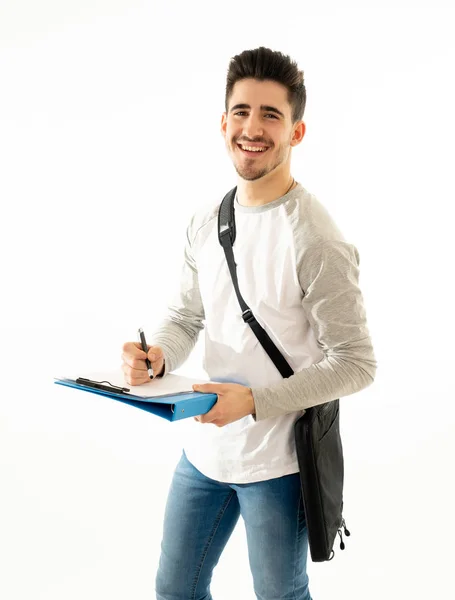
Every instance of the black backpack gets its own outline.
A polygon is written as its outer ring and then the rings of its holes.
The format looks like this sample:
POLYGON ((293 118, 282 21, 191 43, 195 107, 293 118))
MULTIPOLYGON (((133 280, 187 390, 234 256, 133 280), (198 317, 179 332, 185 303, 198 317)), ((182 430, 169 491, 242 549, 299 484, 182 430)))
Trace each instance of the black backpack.
MULTIPOLYGON (((339 424, 339 398, 310 408, 295 423, 295 441, 311 556, 312 562, 321 562, 331 560, 334 555, 333 547, 337 532, 340 537, 340 549, 345 549, 341 529, 343 528, 346 536, 350 535, 342 516, 343 504, 344 461, 339 424)), ((218 237, 224 251, 244 322, 248 324, 283 377, 291 377, 294 372, 266 332, 258 322, 240 294, 233 251, 236 234, 235 225, 234 202, 236 191, 236 186, 224 198, 219 208, 218 221, 218 237)))

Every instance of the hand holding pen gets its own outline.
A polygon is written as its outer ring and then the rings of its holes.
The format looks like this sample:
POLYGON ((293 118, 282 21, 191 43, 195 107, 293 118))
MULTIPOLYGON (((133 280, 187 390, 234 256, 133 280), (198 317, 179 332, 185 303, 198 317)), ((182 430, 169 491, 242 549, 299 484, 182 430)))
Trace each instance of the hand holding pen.
POLYGON ((126 382, 131 385, 140 385, 149 382, 155 377, 161 377, 164 373, 164 354, 162 348, 158 346, 148 346, 142 331, 142 338, 141 337, 140 330, 138 331, 140 342, 126 342, 123 346, 122 360, 123 359, 122 369, 124 373, 126 382))

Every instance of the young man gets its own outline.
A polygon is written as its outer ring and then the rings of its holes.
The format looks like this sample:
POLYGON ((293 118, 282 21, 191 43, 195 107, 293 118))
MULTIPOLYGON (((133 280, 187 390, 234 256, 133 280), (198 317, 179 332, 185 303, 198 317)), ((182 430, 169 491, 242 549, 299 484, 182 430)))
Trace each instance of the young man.
MULTIPOLYGON (((241 514, 245 524, 250 565, 256 596, 262 600, 285 598, 311 600, 306 569, 308 542, 294 437, 294 424, 307 408, 357 392, 373 382, 376 366, 359 285, 359 256, 356 247, 346 242, 322 204, 290 175, 291 150, 303 140, 306 126, 302 120, 306 98, 303 74, 289 57, 263 47, 234 56, 229 67, 221 130, 238 176, 235 206, 236 236, 234 251, 241 294, 296 374, 284 380, 243 318, 218 237, 218 209, 225 190, 210 209, 197 212, 189 224, 180 292, 161 327, 156 331, 148 355, 155 373, 165 375, 179 367, 187 358, 205 326, 205 369, 210 379, 227 383, 198 385, 195 389, 218 393, 217 404, 192 427, 173 477, 166 508, 156 588, 157 600, 210 599, 211 574, 241 514)), ((144 353, 136 342, 125 343, 123 368, 128 384, 141 384, 148 380, 144 353)))

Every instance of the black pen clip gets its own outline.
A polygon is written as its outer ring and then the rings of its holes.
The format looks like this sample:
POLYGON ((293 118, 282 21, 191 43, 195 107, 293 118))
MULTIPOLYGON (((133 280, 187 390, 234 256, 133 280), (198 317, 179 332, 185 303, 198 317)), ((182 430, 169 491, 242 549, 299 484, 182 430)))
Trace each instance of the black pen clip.
POLYGON ((114 385, 107 381, 94 381, 89 379, 83 378, 76 378, 76 384, 78 384, 93 388, 116 393, 120 393, 129 392, 130 390, 129 388, 125 388, 114 385), (109 385, 102 385, 107 383, 109 385))

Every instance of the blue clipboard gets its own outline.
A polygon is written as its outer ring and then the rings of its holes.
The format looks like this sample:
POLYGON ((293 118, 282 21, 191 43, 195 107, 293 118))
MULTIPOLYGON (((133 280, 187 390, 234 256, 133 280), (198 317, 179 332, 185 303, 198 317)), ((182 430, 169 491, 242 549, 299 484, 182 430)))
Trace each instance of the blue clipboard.
POLYGON ((166 395, 149 397, 138 396, 121 390, 128 389, 114 386, 102 386, 103 389, 97 389, 89 384, 78 383, 78 380, 74 380, 65 378, 55 378, 54 383, 60 385, 107 397, 112 399, 146 411, 170 421, 175 421, 207 413, 213 407, 217 400, 217 395, 213 393, 205 393, 192 391, 166 395))

